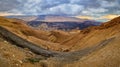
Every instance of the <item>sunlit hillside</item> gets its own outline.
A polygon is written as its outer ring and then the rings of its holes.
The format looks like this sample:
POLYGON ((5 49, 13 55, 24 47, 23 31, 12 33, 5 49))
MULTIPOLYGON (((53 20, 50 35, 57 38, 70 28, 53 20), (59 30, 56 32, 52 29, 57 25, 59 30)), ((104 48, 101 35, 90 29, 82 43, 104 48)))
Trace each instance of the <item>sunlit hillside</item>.
POLYGON ((0 49, 1 51, 0 56, 0 60, 1 66, 7 67, 11 66, 14 67, 18 66, 23 67, 45 67, 43 66, 50 67, 59 67, 57 66, 64 67, 106 67, 119 67, 120 59, 119 55, 120 51, 120 45, 119 47, 120 41, 120 29, 119 31, 120 25, 120 17, 118 17, 99 26, 92 26, 83 30, 74 30, 67 32, 58 30, 48 31, 35 30, 28 26, 23 22, 26 22, 21 20, 15 19, 10 19, 2 17, 0 17, 0 26, 4 28, 12 33, 25 40, 27 40, 27 42, 34 43, 34 44, 39 46, 48 51, 52 50, 53 51, 59 51, 58 54, 53 55, 53 57, 47 57, 43 55, 41 57, 39 54, 39 60, 38 57, 37 59, 38 55, 27 48, 22 48, 16 45, 16 43, 11 41, 13 39, 9 39, 5 37, 6 35, 3 36, 2 31, 1 29, 0 34, 0 49), (27 58, 28 60, 25 59, 27 58))

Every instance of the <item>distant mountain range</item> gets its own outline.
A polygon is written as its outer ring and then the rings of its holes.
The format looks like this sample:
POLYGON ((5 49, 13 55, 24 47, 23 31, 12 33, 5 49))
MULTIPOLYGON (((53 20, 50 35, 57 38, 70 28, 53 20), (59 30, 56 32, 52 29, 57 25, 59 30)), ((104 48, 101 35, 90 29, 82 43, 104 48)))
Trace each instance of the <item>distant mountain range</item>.
POLYGON ((73 22, 50 22, 36 21, 31 21, 27 23, 29 24, 27 25, 29 25, 37 29, 48 30, 57 30, 55 29, 59 30, 57 29, 62 30, 67 30, 78 29, 82 29, 86 28, 90 26, 96 26, 102 24, 98 22, 87 21, 81 22, 83 23, 73 22))
POLYGON ((78 18, 65 16, 55 15, 34 15, 26 16, 28 15, 24 15, 22 16, 7 16, 7 18, 16 18, 21 19, 25 21, 40 21, 53 22, 69 22, 67 21, 75 22, 79 22, 82 21, 80 22, 86 21, 84 19, 80 19, 78 18))
POLYGON ((6 16, 9 18, 14 18, 21 19, 27 22, 27 24, 31 26, 36 29, 49 30, 54 30, 56 29, 59 30, 57 29, 64 30, 79 29, 83 29, 88 27, 91 26, 96 26, 101 24, 102 23, 93 20, 83 19, 81 19, 73 17, 69 17, 56 15, 36 15, 38 16, 32 15, 34 16, 6 16))

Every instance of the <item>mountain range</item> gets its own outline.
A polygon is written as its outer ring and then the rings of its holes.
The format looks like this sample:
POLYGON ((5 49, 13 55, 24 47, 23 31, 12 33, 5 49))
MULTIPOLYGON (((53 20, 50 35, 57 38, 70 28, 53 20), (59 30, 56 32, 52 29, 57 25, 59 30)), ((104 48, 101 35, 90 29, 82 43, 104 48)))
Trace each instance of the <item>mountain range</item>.
POLYGON ((5 16, 8 18, 16 18, 26 21, 40 21, 53 22, 70 22, 68 21, 75 22, 82 22, 88 20, 86 19, 81 19, 73 17, 66 16, 54 15, 24 15, 22 16, 5 16))
POLYGON ((118 67, 120 66, 119 62, 120 64, 120 17, 117 17, 113 19, 98 26, 90 26, 81 30, 79 30, 79 32, 71 30, 71 31, 54 30, 50 31, 40 30, 34 29, 24 22, 27 22, 25 21, 16 19, 12 19, 3 17, 0 17, 0 67, 15 67, 19 66, 20 67, 118 67), (39 49, 44 50, 42 51, 47 53, 41 53, 37 54, 36 52, 40 52, 39 49), (52 51, 52 55, 48 56, 44 55, 46 54, 50 55, 52 51), (35 48, 31 50, 30 47, 35 48), (47 50, 48 52, 48 53, 46 52, 47 50), (13 36, 8 36, 11 35, 13 36), (22 46, 17 46, 20 45, 22 46))
POLYGON ((72 17, 63 16, 55 15, 41 15, 33 16, 35 15, 31 16, 6 16, 9 18, 14 18, 21 19, 27 22, 27 26, 28 25, 36 29, 45 30, 66 30, 64 31, 68 30, 77 29, 82 29, 86 28, 90 26, 97 26, 101 24, 102 23, 93 20, 83 19, 72 17))

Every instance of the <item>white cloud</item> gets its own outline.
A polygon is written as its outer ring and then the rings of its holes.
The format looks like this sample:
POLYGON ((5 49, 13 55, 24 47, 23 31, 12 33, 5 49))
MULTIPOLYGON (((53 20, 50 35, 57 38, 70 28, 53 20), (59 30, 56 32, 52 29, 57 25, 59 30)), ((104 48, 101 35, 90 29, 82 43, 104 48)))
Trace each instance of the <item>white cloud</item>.
POLYGON ((71 5, 72 4, 78 3, 82 0, 70 0, 71 5))
POLYGON ((43 14, 56 14, 71 15, 75 16, 76 15, 83 15, 88 16, 99 17, 103 15, 110 14, 120 14, 120 10, 119 3, 120 5, 120 0, 93 0, 95 1, 91 0, 0 0, 0 12, 7 12, 17 14, 28 14, 26 15, 31 14, 29 15, 34 14, 38 15, 43 14))
POLYGON ((80 13, 83 9, 84 11, 84 7, 82 5, 72 4, 64 4, 60 5, 53 7, 52 6, 49 10, 50 13, 54 12, 52 13, 57 13, 60 14, 58 13, 64 14, 68 14, 72 15, 80 13))
POLYGON ((116 0, 115 0, 111 2, 103 0, 104 1, 101 1, 100 5, 101 3, 101 7, 105 8, 110 7, 115 7, 119 6, 119 2, 116 0))
POLYGON ((81 14, 84 15, 97 17, 101 16, 106 12, 109 10, 104 8, 99 7, 101 8, 88 8, 82 11, 81 14))
POLYGON ((18 14, 5 12, 0 12, 0 16, 5 16, 16 15, 22 15, 24 14, 18 13, 18 14))
POLYGON ((101 13, 109 11, 107 10, 109 9, 101 8, 91 8, 87 10, 93 13, 101 13))

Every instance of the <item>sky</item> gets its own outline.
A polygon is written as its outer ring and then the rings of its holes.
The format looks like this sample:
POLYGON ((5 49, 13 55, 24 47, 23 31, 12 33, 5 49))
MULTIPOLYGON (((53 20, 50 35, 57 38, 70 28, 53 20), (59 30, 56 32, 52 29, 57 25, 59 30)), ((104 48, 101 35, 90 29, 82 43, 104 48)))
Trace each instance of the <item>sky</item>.
POLYGON ((0 16, 18 15, 49 15, 47 14, 52 15, 60 15, 69 16, 86 19, 92 19, 101 21, 113 19, 115 17, 119 16, 120 14, 120 0, 0 0, 0 16))

